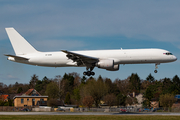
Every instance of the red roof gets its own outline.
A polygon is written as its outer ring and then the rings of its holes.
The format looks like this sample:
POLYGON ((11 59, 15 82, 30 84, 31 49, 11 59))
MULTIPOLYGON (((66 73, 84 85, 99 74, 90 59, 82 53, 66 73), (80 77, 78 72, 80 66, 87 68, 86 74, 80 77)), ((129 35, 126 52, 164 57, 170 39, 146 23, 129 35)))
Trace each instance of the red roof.
POLYGON ((8 95, 0 95, 0 100, 4 100, 3 101, 7 100, 8 95))
POLYGON ((42 95, 34 89, 30 89, 24 94, 29 95, 35 90, 36 94, 38 94, 40 96, 42 95))
POLYGON ((28 95, 35 89, 30 89, 24 94, 28 95))

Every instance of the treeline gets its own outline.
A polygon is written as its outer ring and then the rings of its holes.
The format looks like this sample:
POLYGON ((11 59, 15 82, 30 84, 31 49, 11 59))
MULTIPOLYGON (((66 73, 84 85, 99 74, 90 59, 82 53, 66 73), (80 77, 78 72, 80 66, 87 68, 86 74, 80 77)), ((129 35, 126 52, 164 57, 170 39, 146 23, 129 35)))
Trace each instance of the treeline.
POLYGON ((0 92, 6 94, 12 94, 23 93, 27 91, 28 89, 33 88, 37 90, 41 95, 49 95, 48 105, 52 106, 56 105, 57 101, 62 101, 66 104, 81 105, 81 106, 92 107, 92 106, 99 107, 99 105, 104 103, 110 106, 116 105, 119 106, 124 106, 128 104, 131 105, 137 102, 137 98, 127 97, 127 95, 134 92, 137 93, 143 93, 144 97, 143 106, 148 108, 150 105, 150 101, 153 99, 159 100, 162 107, 166 103, 161 101, 165 99, 163 98, 171 95, 171 97, 177 94, 180 94, 180 78, 176 75, 171 79, 167 78, 156 80, 150 73, 145 80, 140 79, 139 75, 133 73, 128 78, 123 80, 117 79, 113 81, 108 78, 102 78, 100 75, 97 79, 92 77, 88 78, 84 76, 82 77, 77 73, 72 73, 66 74, 66 73, 62 76, 57 76, 53 79, 48 79, 50 78, 45 77, 41 80, 39 80, 38 76, 34 74, 28 84, 22 84, 17 82, 14 84, 6 85, 0 82, 0 92))

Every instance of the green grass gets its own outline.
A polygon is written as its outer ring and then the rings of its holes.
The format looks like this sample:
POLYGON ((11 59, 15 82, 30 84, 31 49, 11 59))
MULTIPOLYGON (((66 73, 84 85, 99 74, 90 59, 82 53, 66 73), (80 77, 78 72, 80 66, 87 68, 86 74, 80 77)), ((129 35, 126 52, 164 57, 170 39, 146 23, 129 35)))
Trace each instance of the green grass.
POLYGON ((135 115, 135 116, 117 115, 103 115, 105 116, 99 115, 101 116, 95 115, 97 116, 93 115, 88 116, 86 115, 20 115, 22 116, 16 115, 0 115, 0 120, 10 120, 8 119, 13 120, 74 120, 72 119, 79 120, 179 120, 180 118, 180 116, 158 116, 148 115, 150 116, 145 115, 139 116, 135 115))

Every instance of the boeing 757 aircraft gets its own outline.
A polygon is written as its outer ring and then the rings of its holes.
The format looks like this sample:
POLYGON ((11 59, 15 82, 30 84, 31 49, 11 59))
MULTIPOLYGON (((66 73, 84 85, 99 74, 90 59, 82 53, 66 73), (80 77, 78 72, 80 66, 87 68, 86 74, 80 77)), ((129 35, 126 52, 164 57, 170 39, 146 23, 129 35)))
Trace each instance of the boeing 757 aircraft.
POLYGON ((83 74, 88 76, 95 75, 95 73, 91 71, 93 71, 94 67, 96 67, 110 71, 115 71, 119 70, 120 63, 121 64, 140 64, 151 63, 155 64, 155 68, 154 72, 157 73, 157 66, 161 63, 166 63, 176 61, 177 59, 172 53, 166 50, 160 49, 130 49, 108 50, 100 50, 78 51, 71 51, 63 50, 55 52, 42 52, 38 51, 25 40, 14 28, 5 28, 12 45, 16 55, 6 55, 4 56, 8 56, 8 60, 21 63, 39 66, 54 67, 73 67, 71 66, 80 67, 86 67, 86 71, 83 74))

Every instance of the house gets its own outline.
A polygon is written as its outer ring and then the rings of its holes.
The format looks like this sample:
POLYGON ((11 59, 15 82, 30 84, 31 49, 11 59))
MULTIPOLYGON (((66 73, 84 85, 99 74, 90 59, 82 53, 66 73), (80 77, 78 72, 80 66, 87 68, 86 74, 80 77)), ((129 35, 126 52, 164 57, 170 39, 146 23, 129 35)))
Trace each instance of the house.
POLYGON ((0 95, 0 100, 6 102, 8 102, 8 95, 0 95))
POLYGON ((159 108, 159 100, 156 98, 152 98, 150 102, 151 109, 152 108, 159 108))
POLYGON ((174 108, 180 108, 180 95, 176 95, 175 98, 178 100, 171 106, 174 108))
POLYGON ((137 100, 137 104, 131 105, 134 106, 135 106, 139 108, 140 107, 142 107, 143 99, 144 101, 143 94, 142 93, 138 93, 132 92, 134 93, 129 93, 131 94, 127 95, 127 97, 136 98, 137 100))
POLYGON ((36 106, 37 102, 40 101, 46 101, 47 103, 48 96, 41 96, 40 93, 39 93, 34 89, 29 89, 27 92, 21 95, 18 95, 13 98, 14 100, 14 106, 17 107, 21 107, 32 106, 30 107, 35 106, 36 106))

